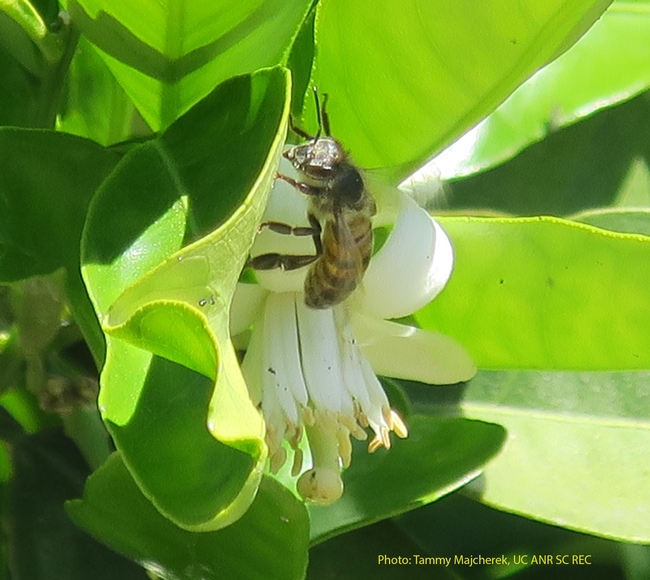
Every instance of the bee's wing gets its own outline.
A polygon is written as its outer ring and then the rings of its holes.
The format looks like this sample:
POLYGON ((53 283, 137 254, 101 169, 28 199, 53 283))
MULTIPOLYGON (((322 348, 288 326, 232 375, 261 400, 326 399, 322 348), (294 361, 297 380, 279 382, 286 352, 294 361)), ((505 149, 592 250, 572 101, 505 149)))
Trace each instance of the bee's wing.
POLYGON ((367 265, 367 260, 360 249, 359 242, 349 224, 348 220, 341 212, 335 214, 333 226, 336 230, 337 252, 337 261, 340 267, 351 272, 356 272, 354 278, 357 284, 359 282, 367 265))
MULTIPOLYGON (((438 212, 449 208, 452 200, 449 186, 441 180, 439 171, 434 165, 429 164, 400 183, 399 189, 414 200, 419 206, 430 212, 438 212)), ((401 206, 396 186, 392 185, 385 175, 386 171, 382 169, 363 170, 364 179, 369 191, 377 202, 378 214, 373 221, 377 225, 384 225, 393 221, 401 206)))

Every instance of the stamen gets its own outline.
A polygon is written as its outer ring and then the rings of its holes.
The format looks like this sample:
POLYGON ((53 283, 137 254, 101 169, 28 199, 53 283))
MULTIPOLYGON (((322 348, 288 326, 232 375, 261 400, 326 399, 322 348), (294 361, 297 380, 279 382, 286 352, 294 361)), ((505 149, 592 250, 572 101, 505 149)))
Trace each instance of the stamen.
POLYGON ((391 419, 392 417, 391 427, 392 429, 398 437, 403 439, 408 437, 408 429, 406 425, 401 418, 397 412, 391 410, 391 419))
POLYGON ((313 410, 311 407, 304 407, 301 413, 303 421, 306 426, 313 426, 315 423, 315 418, 313 410))
POLYGON ((271 455, 269 464, 271 473, 276 474, 284 464, 287 458, 286 450, 282 447, 281 447, 271 455))
POLYGON ((338 452, 342 462, 343 467, 346 468, 351 464, 352 446, 350 440, 350 433, 345 427, 341 426, 337 431, 338 452))
POLYGON ((387 449, 390 449, 391 444, 390 437, 390 432, 388 428, 384 426, 382 426, 380 430, 381 438, 383 446, 387 449))
POLYGON ((291 472, 292 477, 297 477, 300 473, 302 469, 303 461, 303 451, 297 447, 294 451, 294 455, 292 467, 291 472))
POLYGON ((369 453, 373 453, 382 446, 382 442, 378 435, 376 435, 370 442, 368 445, 368 451, 369 453))

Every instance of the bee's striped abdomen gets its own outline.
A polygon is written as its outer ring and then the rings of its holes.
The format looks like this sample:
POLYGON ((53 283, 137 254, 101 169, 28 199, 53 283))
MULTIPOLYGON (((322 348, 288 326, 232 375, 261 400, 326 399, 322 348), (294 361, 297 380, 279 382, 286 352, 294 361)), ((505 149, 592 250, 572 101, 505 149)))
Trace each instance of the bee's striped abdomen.
POLYGON ((309 269, 305 283, 305 301, 307 306, 319 309, 328 308, 345 300, 356 288, 361 280, 370 260, 372 245, 372 225, 369 217, 361 212, 346 216, 338 215, 333 219, 326 222, 322 237, 323 254, 309 269))

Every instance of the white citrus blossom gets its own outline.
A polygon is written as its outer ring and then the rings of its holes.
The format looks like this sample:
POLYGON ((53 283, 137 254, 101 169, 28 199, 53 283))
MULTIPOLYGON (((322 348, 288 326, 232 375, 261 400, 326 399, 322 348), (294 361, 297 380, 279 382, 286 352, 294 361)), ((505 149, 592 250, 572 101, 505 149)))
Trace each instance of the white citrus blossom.
MULTIPOLYGON (((391 446, 390 432, 406 438, 407 426, 391 407, 376 374, 446 385, 470 379, 477 368, 459 344, 448 337, 385 320, 407 316, 431 301, 444 287, 452 272, 453 253, 450 241, 440 226, 408 196, 395 189, 389 191, 373 188, 380 209, 373 225, 393 227, 384 244, 372 258, 361 285, 346 301, 328 310, 309 309, 304 302, 303 285, 307 267, 288 272, 279 270, 257 271, 258 284, 239 284, 231 312, 231 329, 233 336, 254 325, 242 367, 253 401, 260 406, 265 419, 272 472, 276 472, 287 460, 286 441, 293 452, 293 475, 301 474, 296 487, 304 499, 324 504, 337 500, 344 490, 339 472, 351 462, 351 436, 364 441, 370 432, 369 451, 391 446), (306 434, 312 465, 303 472, 303 439, 306 434)), ((307 227, 307 198, 283 180, 276 180, 263 220, 307 227)), ((312 238, 283 235, 264 229, 252 247, 251 256, 272 252, 309 255, 315 253, 312 238)), ((283 160, 279 172, 298 178, 290 162, 283 160)))

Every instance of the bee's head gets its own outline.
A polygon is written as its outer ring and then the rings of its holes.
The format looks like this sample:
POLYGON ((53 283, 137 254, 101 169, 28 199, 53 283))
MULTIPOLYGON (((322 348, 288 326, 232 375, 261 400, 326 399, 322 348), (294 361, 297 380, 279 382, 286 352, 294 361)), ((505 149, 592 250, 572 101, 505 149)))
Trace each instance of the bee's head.
POLYGON ((334 139, 330 137, 317 137, 304 144, 295 146, 285 152, 284 157, 290 161, 296 170, 302 174, 304 178, 317 184, 331 180, 335 177, 340 165, 345 159, 345 153, 341 145, 334 139))

